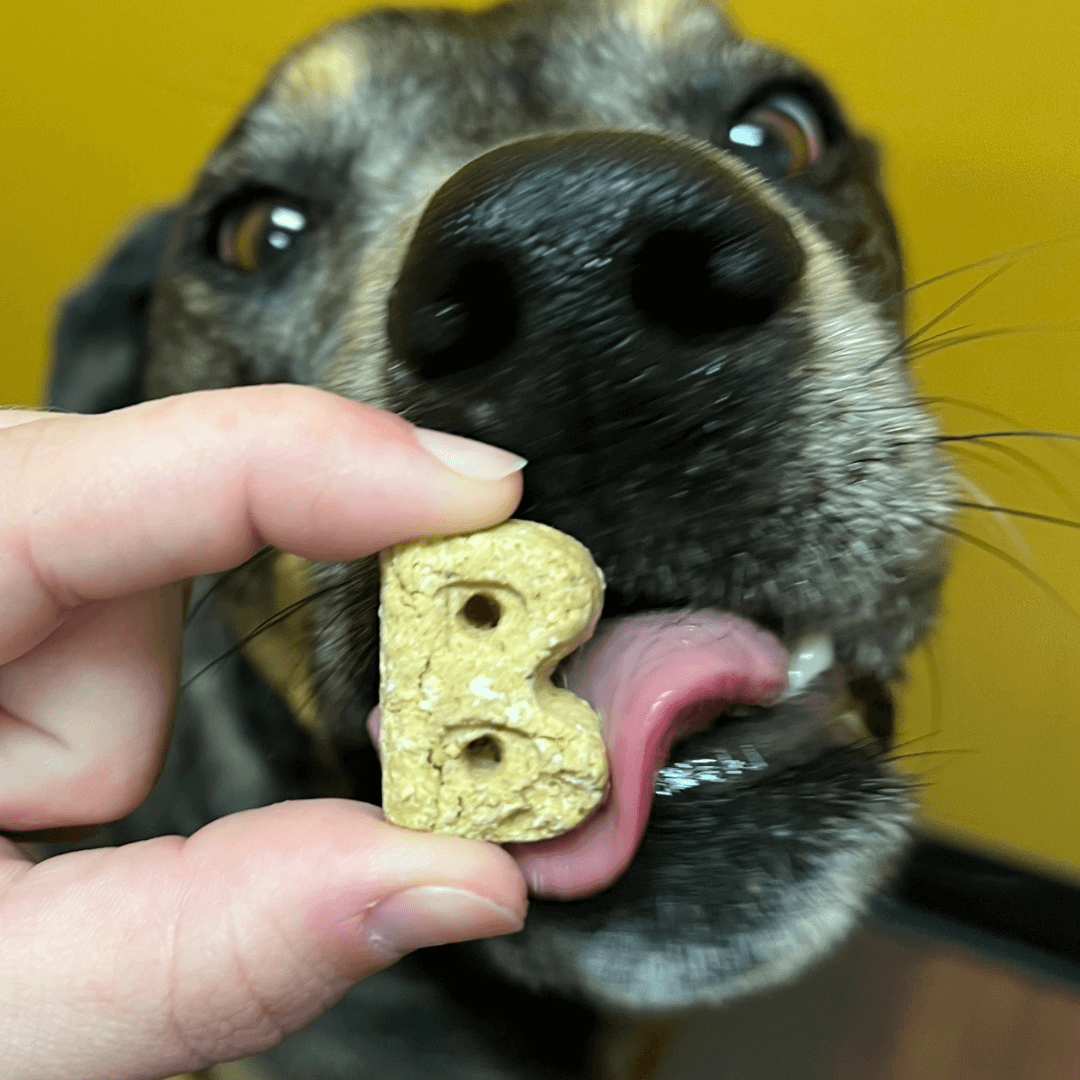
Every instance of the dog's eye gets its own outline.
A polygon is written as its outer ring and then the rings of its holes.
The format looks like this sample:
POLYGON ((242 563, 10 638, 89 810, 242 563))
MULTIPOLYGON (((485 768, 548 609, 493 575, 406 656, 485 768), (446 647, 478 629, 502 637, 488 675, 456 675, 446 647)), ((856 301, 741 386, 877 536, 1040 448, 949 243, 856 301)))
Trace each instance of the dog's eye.
POLYGON ((726 147, 768 176, 778 178, 797 175, 812 166, 822 155, 826 142, 824 123, 813 107, 803 98, 794 94, 787 93, 773 95, 745 112, 727 132, 726 147))
POLYGON ((217 255, 222 263, 244 273, 254 273, 265 268, 293 248, 308 225, 307 217, 302 210, 278 198, 262 198, 246 203, 226 215, 219 226, 217 240, 217 255))

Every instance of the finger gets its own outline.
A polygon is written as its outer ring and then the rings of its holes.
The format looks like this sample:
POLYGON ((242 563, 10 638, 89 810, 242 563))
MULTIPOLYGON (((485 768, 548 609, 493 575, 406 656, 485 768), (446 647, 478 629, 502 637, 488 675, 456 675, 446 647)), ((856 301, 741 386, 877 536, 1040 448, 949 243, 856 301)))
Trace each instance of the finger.
POLYGON ((315 560, 354 559, 410 537, 466 531, 495 523, 509 514, 520 496, 520 458, 473 443, 421 432, 395 415, 310 388, 291 386, 262 386, 182 395, 99 416, 56 416, 0 429, 0 589, 6 613, 0 628, 0 664, 26 651, 53 630, 66 609, 83 601, 109 599, 237 565, 266 543, 315 560), (447 467, 446 460, 458 468, 502 478, 479 479, 447 467))
POLYGON ((17 407, 0 407, 0 428, 13 426, 56 415, 48 412, 17 407))
POLYGON ((509 855, 492 845, 407 831, 385 824, 376 809, 330 800, 285 804, 221 819, 186 841, 170 837, 132 846, 64 855, 21 872, 0 902, 0 1035, 7 1080, 125 1080, 163 1076, 262 1051, 316 1017, 355 983, 417 947, 516 931, 526 906, 524 884, 509 855))
POLYGON ((38 647, 0 669, 0 829, 25 831, 100 823, 117 819, 137 807, 149 791, 160 768, 179 664, 181 628, 181 586, 172 585, 123 599, 83 605, 38 647))

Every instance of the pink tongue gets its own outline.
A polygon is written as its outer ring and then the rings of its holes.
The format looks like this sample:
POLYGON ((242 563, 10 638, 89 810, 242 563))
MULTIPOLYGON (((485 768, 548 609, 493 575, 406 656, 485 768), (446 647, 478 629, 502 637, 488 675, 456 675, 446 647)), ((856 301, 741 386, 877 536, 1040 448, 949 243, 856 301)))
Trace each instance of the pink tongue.
POLYGON ((705 728, 721 709, 732 704, 770 704, 786 690, 788 655, 776 638, 743 619, 717 611, 639 615, 607 624, 575 655, 566 670, 568 688, 591 703, 602 718, 611 774, 611 791, 605 804, 580 826, 565 835, 534 843, 507 845, 537 895, 565 899, 580 898, 605 889, 627 868, 643 835, 651 805, 655 773, 663 764, 675 739, 705 728))

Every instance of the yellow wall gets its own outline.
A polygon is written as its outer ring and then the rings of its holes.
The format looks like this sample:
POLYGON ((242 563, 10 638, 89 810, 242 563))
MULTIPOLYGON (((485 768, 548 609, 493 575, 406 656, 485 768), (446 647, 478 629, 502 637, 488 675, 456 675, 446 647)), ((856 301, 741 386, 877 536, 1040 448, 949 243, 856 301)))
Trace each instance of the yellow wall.
MULTIPOLYGON (((913 281, 1033 243, 1050 245, 1027 256, 944 325, 1021 326, 1026 332, 935 353, 918 365, 928 395, 969 402, 940 406, 944 424, 955 433, 1010 426, 979 409, 1008 413, 1022 426, 1080 432, 1077 289, 1080 282, 1080 143, 1077 135, 1076 55, 1080 36, 1080 7, 1057 0, 741 0, 734 10, 754 35, 784 44, 813 62, 838 85, 855 119, 886 139, 889 182, 908 247, 913 281)), ((175 197, 267 66, 285 45, 358 5, 342 0, 181 0, 159 5, 139 0, 43 0, 5 6, 0 89, 0 248, 5 351, 0 363, 0 400, 31 402, 39 393, 51 304, 140 209, 175 197)), ((962 527, 1034 569, 1045 589, 982 550, 966 544, 946 596, 946 618, 939 638, 913 661, 904 726, 912 765, 928 776, 927 818, 945 829, 1080 872, 1080 693, 1076 659, 1080 654, 1079 533, 1033 523, 1001 524, 983 513, 962 527), (941 684, 935 700, 928 657, 941 684)), ((1080 447, 1017 441, 1007 445, 1032 457, 1030 463, 987 449, 957 455, 971 478, 1002 505, 1080 518, 1080 447)), ((969 273, 917 295, 915 322, 931 317, 978 279, 969 273)))

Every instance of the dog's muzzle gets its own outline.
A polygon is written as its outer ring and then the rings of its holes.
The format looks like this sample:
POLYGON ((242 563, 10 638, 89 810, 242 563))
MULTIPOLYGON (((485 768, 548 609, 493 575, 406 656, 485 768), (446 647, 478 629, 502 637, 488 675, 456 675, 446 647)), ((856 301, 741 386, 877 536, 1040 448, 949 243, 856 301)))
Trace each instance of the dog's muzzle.
MULTIPOLYGON (((806 335, 796 304, 807 258, 789 223, 739 166, 695 143, 646 133, 585 133, 529 139, 491 151, 460 170, 437 191, 419 219, 388 306, 389 342, 412 418, 511 447, 531 458, 523 511, 586 541, 607 571, 615 552, 633 549, 632 516, 667 507, 667 519, 651 533, 678 535, 671 496, 680 490, 683 515, 711 516, 724 504, 721 476, 750 479, 730 454, 749 453, 760 463, 765 446, 751 416, 777 430, 792 396, 779 390, 791 378, 806 335)), ((566 677, 602 714, 613 785, 606 805, 576 831, 549 843, 514 850, 547 895, 576 898, 606 887, 625 870, 643 837, 657 775, 675 741, 716 722, 732 706, 768 708, 791 686, 788 652, 776 637, 732 613, 716 610, 674 613, 682 598, 673 594, 614 606, 628 617, 582 650, 566 677)), ((794 714, 732 726, 733 735, 770 755, 740 762, 748 773, 788 765, 833 744, 826 731, 836 692, 809 696, 803 687, 794 714)), ((832 665, 831 647, 813 674, 815 679, 832 665)))
POLYGON ((598 427, 607 446, 656 419, 673 415, 673 395, 685 393, 687 380, 755 335, 754 363, 763 364, 782 344, 758 332, 793 296, 805 263, 804 255, 786 220, 757 196, 745 179, 694 144, 648 133, 586 132, 526 140, 491 151, 460 170, 434 195, 420 220, 390 300, 388 326, 392 354, 423 388, 446 388, 447 397, 515 411, 515 445, 533 459, 556 448, 564 454, 576 440, 595 439, 598 427))

